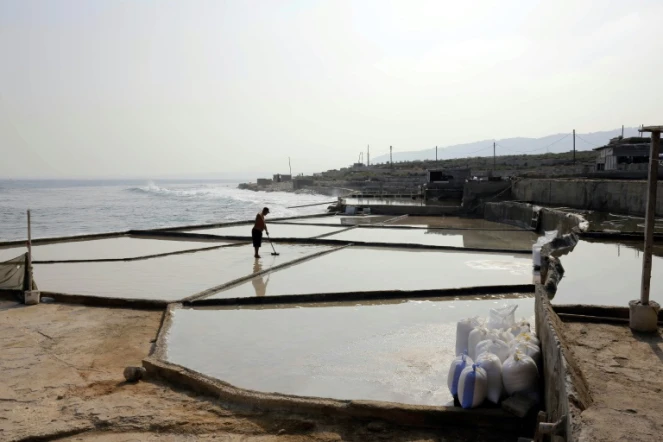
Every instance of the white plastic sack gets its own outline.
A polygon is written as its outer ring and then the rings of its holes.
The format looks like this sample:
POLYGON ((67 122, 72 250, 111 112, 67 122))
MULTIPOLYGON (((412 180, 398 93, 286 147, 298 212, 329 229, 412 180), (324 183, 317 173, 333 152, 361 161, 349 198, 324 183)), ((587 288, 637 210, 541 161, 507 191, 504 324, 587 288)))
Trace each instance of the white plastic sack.
POLYGON ((503 341, 498 339, 492 338, 479 342, 476 347, 475 353, 477 358, 485 353, 490 353, 495 355, 499 358, 501 362, 505 361, 510 355, 510 349, 508 344, 503 341))
POLYGON ((498 329, 494 329, 496 330, 490 330, 489 333, 488 338, 491 339, 498 339, 503 341, 508 344, 514 339, 514 335, 510 332, 506 330, 498 329))
POLYGON ((510 355, 513 355, 518 352, 527 356, 531 357, 538 365, 541 361, 541 352, 540 347, 531 342, 516 341, 517 343, 511 348, 510 355))
POLYGON ((485 370, 487 377, 487 399, 493 403, 498 404, 501 398, 503 390, 502 369, 502 363, 498 357, 491 353, 482 353, 475 363, 485 370))
POLYGON ((515 322, 515 312, 519 305, 510 305, 497 309, 490 309, 489 315, 489 319, 487 325, 487 329, 507 329, 512 326, 515 322))
POLYGON ((517 322, 513 325, 506 331, 508 331, 515 337, 522 333, 529 333, 531 329, 530 324, 529 322, 523 319, 523 320, 517 322))
POLYGON ((478 327, 470 332, 468 340, 468 353, 473 361, 476 357, 476 347, 478 343, 482 341, 487 339, 489 331, 483 327, 478 327))
POLYGON ((502 365, 502 372, 504 388, 509 395, 519 393, 530 396, 538 394, 538 369, 534 360, 530 357, 518 352, 509 357, 502 365))
POLYGON ((461 373, 458 386, 458 398, 463 408, 475 408, 482 404, 486 397, 487 393, 487 375, 485 370, 476 364, 466 367, 461 373))
POLYGON ((530 332, 524 332, 514 337, 514 339, 510 345, 514 346, 518 343, 522 342, 527 343, 532 343, 536 345, 536 346, 540 346, 540 342, 534 333, 530 332))
POLYGON ((469 352, 469 336, 472 330, 477 327, 481 325, 479 320, 475 317, 476 318, 469 318, 460 320, 457 324, 456 341, 456 355, 460 355, 464 352, 469 352))
POLYGON ((462 355, 458 356, 452 361, 447 379, 448 383, 448 387, 450 391, 453 396, 457 395, 458 391, 458 384, 462 371, 467 367, 473 365, 473 360, 463 353, 462 355))

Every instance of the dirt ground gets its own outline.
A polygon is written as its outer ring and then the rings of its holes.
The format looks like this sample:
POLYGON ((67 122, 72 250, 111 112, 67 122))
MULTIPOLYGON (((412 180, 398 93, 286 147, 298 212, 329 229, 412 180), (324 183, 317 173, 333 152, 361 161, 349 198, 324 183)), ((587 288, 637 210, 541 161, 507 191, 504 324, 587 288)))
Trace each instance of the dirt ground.
POLYGON ((578 440, 590 442, 611 441, 657 441, 663 438, 663 355, 663 339, 660 332, 654 335, 638 335, 633 333, 628 326, 600 324, 566 323, 563 332, 580 367, 588 383, 593 402, 592 406, 582 412, 578 440))
POLYGON ((160 324, 162 312, 56 304, 43 304, 28 307, 7 301, 0 301, 0 441, 89 441, 118 442, 159 440, 168 442, 197 440, 279 442, 320 441, 360 441, 379 440, 402 441, 494 441, 505 440, 497 434, 460 430, 426 430, 394 426, 381 422, 336 419, 240 409, 207 397, 202 397, 150 379, 133 385, 123 382, 123 369, 127 366, 138 366, 149 351, 160 324))

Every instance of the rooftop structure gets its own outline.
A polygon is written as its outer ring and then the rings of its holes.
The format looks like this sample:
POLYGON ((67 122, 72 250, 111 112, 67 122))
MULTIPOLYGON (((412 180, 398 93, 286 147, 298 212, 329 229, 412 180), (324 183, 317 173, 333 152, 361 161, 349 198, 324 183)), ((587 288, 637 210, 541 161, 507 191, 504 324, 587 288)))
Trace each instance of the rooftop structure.
POLYGON ((617 137, 610 140, 609 144, 594 149, 597 153, 595 171, 624 170, 645 170, 648 163, 651 139, 643 137, 631 137, 627 138, 617 137))

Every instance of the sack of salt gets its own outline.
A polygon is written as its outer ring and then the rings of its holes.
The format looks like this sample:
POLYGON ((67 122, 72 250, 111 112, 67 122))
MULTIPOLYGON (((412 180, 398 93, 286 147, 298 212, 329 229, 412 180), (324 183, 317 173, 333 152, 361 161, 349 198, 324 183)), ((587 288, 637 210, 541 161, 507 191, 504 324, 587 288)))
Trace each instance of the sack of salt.
POLYGON ((455 358, 452 362, 449 371, 448 377, 447 379, 448 383, 448 387, 452 395, 455 396, 458 394, 458 383, 462 372, 467 366, 471 366, 473 364, 473 360, 464 353, 455 358))
POLYGON ((457 325, 456 340, 456 344, 455 355, 459 355, 466 351, 469 353, 469 336, 471 332, 474 328, 479 327, 481 324, 477 317, 472 318, 468 318, 458 321, 457 325))
POLYGON ((458 385, 458 398, 462 408, 468 409, 477 407, 482 404, 486 397, 487 393, 487 376, 486 371, 477 364, 466 367, 461 373, 458 385))

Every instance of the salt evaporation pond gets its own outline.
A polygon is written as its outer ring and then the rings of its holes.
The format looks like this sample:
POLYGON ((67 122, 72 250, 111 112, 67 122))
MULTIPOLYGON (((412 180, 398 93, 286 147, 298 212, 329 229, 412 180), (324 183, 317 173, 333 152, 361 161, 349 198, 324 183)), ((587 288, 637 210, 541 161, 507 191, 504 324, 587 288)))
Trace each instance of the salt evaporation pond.
POLYGON ((347 241, 355 241, 404 244, 418 244, 438 246, 465 247, 488 249, 517 250, 530 250, 537 238, 535 232, 519 231, 492 231, 470 230, 446 230, 367 228, 360 227, 328 236, 327 239, 335 239, 347 241))
MULTIPOLYGON (((267 227, 272 238, 308 238, 335 232, 340 232, 344 228, 341 226, 331 227, 320 226, 298 225, 270 223, 268 218, 267 223, 267 227)), ((251 237, 252 224, 243 225, 219 228, 187 230, 183 233, 191 233, 224 236, 240 236, 251 237)), ((264 238, 266 241, 266 234, 264 238)))
POLYGON ((504 254, 426 251, 415 250, 349 247, 251 280, 213 295, 209 298, 242 298, 264 294, 268 296, 321 293, 352 292, 387 290, 409 290, 442 289, 477 286, 532 284, 532 262, 530 256, 517 256, 504 254))
POLYGON ((41 291, 117 298, 152 299, 174 301, 190 296, 202 291, 262 270, 331 248, 323 246, 295 245, 279 245, 280 256, 272 256, 264 249, 263 260, 254 260, 252 245, 243 245, 212 250, 127 262, 110 262, 63 264, 34 264, 34 277, 41 291))
MULTIPOLYGON (((184 241, 164 239, 147 239, 131 237, 115 237, 102 239, 53 243, 51 244, 33 245, 32 251, 33 261, 80 260, 114 259, 129 258, 210 247, 230 243, 219 241, 212 242, 206 241, 184 241)), ((0 261, 8 260, 28 251, 26 247, 14 247, 0 250, 0 261)))
MULTIPOLYGON (((640 298, 643 241, 595 242, 581 240, 570 253, 559 256, 565 271, 564 275, 558 286, 557 292, 552 302, 556 304, 590 304, 627 307, 630 300, 640 298)), ((663 246, 657 245, 654 250, 651 279, 651 299, 663 304, 660 290, 663 288, 663 246)))
POLYGON ((534 298, 522 297, 518 299, 423 301, 402 301, 382 304, 314 307, 300 306, 285 308, 248 308, 221 310, 201 309, 179 309, 174 311, 174 320, 167 335, 166 360, 246 389, 295 395, 352 400, 373 400, 426 405, 446 405, 453 401, 447 387, 447 374, 455 349, 456 322, 462 318, 473 316, 488 316, 489 309, 517 303, 516 317, 534 321, 534 298))
POLYGON ((390 221, 388 225, 401 226, 422 227, 437 228, 476 229, 480 230, 484 229, 505 230, 524 230, 517 227, 505 224, 474 218, 465 218, 450 216, 407 216, 390 221))
POLYGON ((367 224, 377 224, 395 218, 395 216, 372 215, 358 216, 347 216, 337 215, 335 216, 326 216, 311 218, 307 218, 287 220, 271 223, 274 224, 280 223, 309 224, 326 224, 332 226, 349 226, 367 224))

